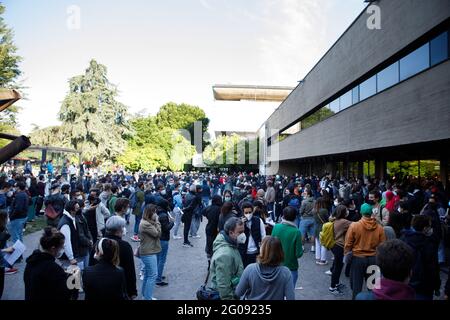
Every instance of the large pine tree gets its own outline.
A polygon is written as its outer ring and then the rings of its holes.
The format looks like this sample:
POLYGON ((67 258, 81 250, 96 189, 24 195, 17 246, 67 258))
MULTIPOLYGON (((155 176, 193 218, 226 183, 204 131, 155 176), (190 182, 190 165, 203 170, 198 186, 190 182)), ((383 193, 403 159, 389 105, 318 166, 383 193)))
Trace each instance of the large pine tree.
POLYGON ((100 160, 113 160, 124 151, 126 144, 125 138, 130 132, 127 120, 128 115, 126 106, 116 100, 117 94, 117 88, 107 80, 107 70, 105 66, 96 62, 95 60, 91 60, 89 66, 86 70, 84 75, 76 76, 70 79, 70 91, 63 101, 59 115, 62 125, 61 129, 64 136, 67 137, 69 146, 82 151, 83 158, 91 160, 95 157, 100 160))

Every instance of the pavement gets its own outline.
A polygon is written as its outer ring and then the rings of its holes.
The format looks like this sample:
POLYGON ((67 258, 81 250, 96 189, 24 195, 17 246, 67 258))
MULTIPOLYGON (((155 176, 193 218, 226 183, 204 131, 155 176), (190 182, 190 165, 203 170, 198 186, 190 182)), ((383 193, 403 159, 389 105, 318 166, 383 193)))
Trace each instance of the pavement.
MULTIPOLYGON (((206 240, 204 231, 206 222, 204 218, 199 230, 200 238, 189 238, 194 247, 190 248, 182 247, 182 240, 170 240, 167 260, 164 274, 169 285, 164 287, 155 287, 154 296, 159 300, 196 300, 195 292, 204 281, 207 271, 207 259, 204 250, 206 240)), ((331 277, 324 273, 331 267, 331 251, 329 254, 328 265, 320 266, 315 264, 315 254, 310 252, 310 245, 306 243, 304 255, 299 260, 299 278, 296 285, 295 296, 297 300, 351 300, 351 293, 349 281, 342 271, 341 281, 346 287, 342 296, 335 296, 328 291, 330 285, 331 277)), ((24 290, 23 273, 26 263, 22 262, 15 265, 19 272, 12 275, 5 275, 5 285, 2 300, 24 300, 24 290)), ((38 246, 42 232, 35 232, 24 237, 24 244, 28 247, 23 257, 28 257, 38 246)), ((138 246, 138 242, 133 242, 130 238, 133 234, 134 218, 131 216, 131 222, 127 229, 127 235, 123 238, 131 243, 133 249, 138 246)), ((135 258, 138 291, 139 293, 138 299, 142 299, 141 290, 142 282, 139 278, 140 259, 135 258)), ((442 274, 442 284, 445 285, 447 274, 442 274)), ((81 293, 80 299, 84 298, 81 293)))

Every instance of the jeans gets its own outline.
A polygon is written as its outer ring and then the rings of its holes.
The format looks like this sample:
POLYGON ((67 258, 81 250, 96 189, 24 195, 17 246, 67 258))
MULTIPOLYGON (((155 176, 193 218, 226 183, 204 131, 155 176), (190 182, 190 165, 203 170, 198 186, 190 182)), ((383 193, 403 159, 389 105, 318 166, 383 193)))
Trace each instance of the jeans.
POLYGON ((333 288, 335 288, 337 284, 339 284, 340 277, 343 267, 343 261, 344 251, 343 247, 339 246, 340 245, 335 245, 331 250, 334 256, 333 267, 332 265, 331 271, 332 269, 331 286, 333 288))
POLYGON ((190 235, 193 236, 197 236, 198 229, 199 229, 201 221, 201 217, 196 215, 193 215, 192 222, 190 230, 190 235))
POLYGON ((353 301, 357 294, 362 291, 363 285, 365 281, 368 277, 367 272, 367 268, 371 265, 376 265, 376 260, 375 256, 361 257, 357 257, 353 256, 352 261, 351 268, 350 273, 351 271, 351 280, 353 295, 353 301))
POLYGON ((85 269, 85 268, 89 266, 89 254, 85 255, 87 256, 82 257, 78 257, 76 258, 78 267, 79 267, 81 271, 85 269))
POLYGON ((296 218, 295 222, 297 226, 297 227, 300 231, 300 226, 301 220, 302 220, 300 215, 299 214, 296 218))
POLYGON ((202 197, 202 203, 204 207, 207 207, 209 205, 210 199, 209 197, 202 197))
POLYGON ((161 247, 161 251, 157 254, 157 266, 158 272, 156 280, 156 282, 161 282, 162 280, 163 273, 169 247, 169 241, 165 240, 160 240, 161 247))
POLYGON ((139 225, 142 218, 142 216, 140 215, 135 215, 135 220, 134 231, 134 235, 138 235, 139 231, 139 225))
POLYGON ((322 246, 318 237, 316 237, 315 240, 315 256, 316 260, 325 261, 327 260, 327 254, 328 250, 323 246, 322 246))
POLYGON ((19 239, 22 243, 23 241, 23 231, 24 225, 27 220, 26 216, 25 218, 17 219, 10 221, 8 227, 9 232, 11 236, 11 240, 14 244, 19 239))
POLYGON ((179 208, 175 208, 173 211, 173 212, 175 216, 175 221, 173 230, 173 234, 174 236, 178 236, 178 230, 181 223, 181 212, 179 208))
POLYGON ((293 282, 294 286, 294 288, 295 288, 297 280, 298 280, 298 270, 292 271, 294 270, 290 270, 291 272, 293 282))
POLYGON ((153 296, 153 290, 156 282, 158 265, 157 260, 157 255, 155 254, 149 255, 141 256, 141 259, 144 265, 144 279, 142 285, 142 295, 145 300, 152 300, 153 296))
POLYGON ((193 218, 191 214, 186 214, 185 212, 184 217, 184 228, 183 232, 184 238, 184 243, 189 243, 189 238, 188 240, 189 232, 191 227, 192 221, 193 218))
POLYGON ((441 263, 445 263, 446 259, 445 258, 445 251, 444 240, 441 240, 439 244, 438 251, 438 262, 441 263))
POLYGON ((299 226, 301 234, 303 239, 305 239, 306 235, 308 234, 309 237, 314 236, 315 230, 315 226, 314 219, 311 217, 303 217, 300 222, 300 226, 299 226))
POLYGON ((35 219, 36 211, 36 207, 35 209, 37 197, 32 197, 32 204, 28 206, 27 219, 28 222, 35 219))
POLYGON ((270 212, 271 219, 274 221, 275 221, 274 203, 275 202, 272 202, 267 204, 267 210, 268 214, 270 212))

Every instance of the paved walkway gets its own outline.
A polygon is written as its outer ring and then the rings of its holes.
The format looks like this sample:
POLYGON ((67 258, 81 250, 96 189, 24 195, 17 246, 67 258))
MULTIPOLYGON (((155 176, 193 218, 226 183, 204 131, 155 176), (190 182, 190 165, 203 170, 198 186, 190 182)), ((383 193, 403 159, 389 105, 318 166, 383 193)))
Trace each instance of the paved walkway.
MULTIPOLYGON (((190 239, 194 246, 193 248, 186 248, 182 247, 182 240, 170 240, 169 249, 165 270, 166 280, 170 284, 165 287, 155 287, 154 295, 157 299, 164 300, 191 300, 196 299, 195 294, 196 290, 203 282, 206 276, 207 266, 206 254, 204 252, 205 241, 204 230, 206 222, 205 218, 199 231, 200 231, 201 239, 190 239)), ((296 289, 296 299, 301 300, 347 300, 351 299, 351 293, 348 280, 342 272, 341 283, 345 284, 348 288, 344 290, 344 295, 337 297, 328 292, 328 288, 330 285, 330 276, 324 274, 331 265, 323 266, 319 266, 315 264, 314 253, 309 252, 310 245, 306 244, 306 253, 299 260, 300 267, 297 287, 302 287, 302 290, 296 289)), ((24 294, 23 271, 25 267, 25 262, 15 265, 19 270, 18 274, 10 275, 5 275, 5 287, 3 295, 3 300, 24 300, 24 294)), ((38 245, 41 232, 36 232, 25 237, 24 242, 27 247, 27 250, 24 256, 28 257, 31 253, 38 245)), ((135 257, 135 263, 137 271, 137 282, 139 295, 138 299, 142 298, 140 288, 142 283, 139 279, 139 272, 140 260, 135 257)), ((138 244, 130 240, 134 221, 132 217, 125 239, 129 241, 134 249, 138 244)), ((447 277, 444 273, 443 286, 447 277)), ((329 259, 329 263, 333 262, 329 259)))

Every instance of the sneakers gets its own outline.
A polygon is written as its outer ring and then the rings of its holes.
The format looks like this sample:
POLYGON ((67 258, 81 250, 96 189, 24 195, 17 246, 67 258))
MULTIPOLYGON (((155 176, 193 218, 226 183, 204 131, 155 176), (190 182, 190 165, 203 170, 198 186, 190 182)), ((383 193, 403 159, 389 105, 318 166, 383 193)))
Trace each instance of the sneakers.
POLYGON ((160 282, 156 282, 156 286, 161 287, 166 286, 169 284, 167 282, 161 281, 160 282))
POLYGON ((337 288, 340 290, 342 290, 346 288, 346 285, 342 284, 337 284, 336 287, 337 288))
POLYGON ((131 238, 132 241, 136 242, 140 242, 141 241, 137 235, 133 235, 131 238))
POLYGON ((5 269, 5 275, 10 275, 14 274, 18 272, 18 269, 16 268, 9 268, 5 269))
POLYGON ((178 236, 173 236, 174 241, 175 240, 179 240, 183 238, 184 237, 178 236))
POLYGON ((331 276, 332 274, 333 273, 329 270, 328 270, 324 273, 327 275, 331 276))
POLYGON ((157 298, 153 297, 152 296, 151 300, 159 300, 157 298))
POLYGON ((193 247, 193 245, 189 242, 186 243, 185 241, 183 244, 183 247, 193 247))
POLYGON ((316 264, 319 265, 327 265, 327 261, 316 261, 316 264))
POLYGON ((338 287, 334 288, 331 288, 330 286, 329 291, 329 292, 336 296, 340 296, 343 295, 343 291, 342 293, 338 287))
POLYGON ((201 236, 199 235, 196 235, 192 236, 192 238, 201 238, 201 236))
POLYGON ((313 246, 311 246, 310 252, 315 252, 315 247, 313 246))

